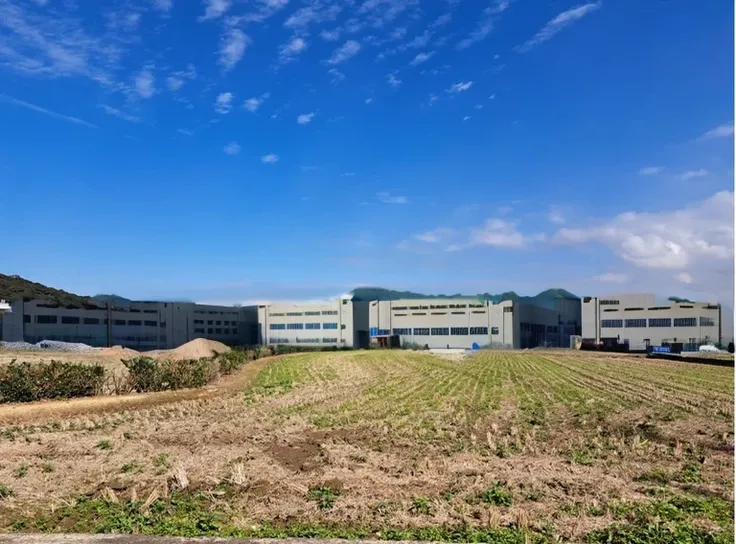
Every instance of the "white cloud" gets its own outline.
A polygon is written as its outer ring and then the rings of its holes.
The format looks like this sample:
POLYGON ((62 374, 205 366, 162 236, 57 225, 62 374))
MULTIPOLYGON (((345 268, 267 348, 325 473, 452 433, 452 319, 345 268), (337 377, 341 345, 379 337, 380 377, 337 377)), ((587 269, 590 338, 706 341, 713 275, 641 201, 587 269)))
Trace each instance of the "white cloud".
POLYGON ((481 104, 477 104, 473 107, 477 110, 479 110, 483 109, 484 106, 481 104))
POLYGON ((173 0, 152 0, 152 4, 153 4, 155 8, 163 12, 169 12, 173 5, 173 0))
POLYGON ((386 75, 386 77, 387 83, 391 86, 395 88, 396 88, 401 85, 402 81, 396 77, 396 72, 392 72, 386 75))
POLYGON ((495 99, 496 95, 495 94, 491 94, 488 98, 490 99, 488 100, 492 100, 495 99))
POLYGON ((601 1, 595 2, 577 6, 559 14, 545 25, 529 40, 517 48, 517 51, 523 53, 548 40, 560 31, 591 13, 599 9, 602 5, 601 1))
POLYGON ((644 167, 639 169, 637 174, 644 176, 648 176, 655 175, 661 173, 665 168, 661 166, 651 166, 649 167, 644 167))
POLYGON ((232 101, 234 97, 233 93, 229 92, 223 92, 218 95, 215 101, 214 108, 217 113, 222 114, 226 114, 230 112, 232 108, 232 101))
POLYGON ((452 230, 448 228, 441 227, 436 229, 415 235, 414 238, 419 241, 431 244, 440 242, 445 240, 445 239, 453 234, 452 230))
POLYGON ((182 128, 176 130, 177 133, 187 136, 193 136, 194 134, 194 132, 190 130, 186 129, 180 129, 182 128))
POLYGON ((680 282, 686 284, 691 284, 693 283, 693 279, 691 275, 689 273, 685 272, 680 272, 674 277, 680 282))
POLYGON ((254 113, 260 108, 266 98, 267 99, 270 95, 270 93, 265 93, 259 97, 252 97, 245 100, 243 104, 243 108, 249 112, 254 113))
POLYGON ((565 218, 560 209, 553 206, 548 213, 547 216, 548 221, 555 224, 561 224, 565 223, 565 218))
POLYGON ((491 6, 487 7, 483 12, 481 17, 475 29, 465 38, 458 43, 456 47, 458 50, 462 50, 478 42, 482 41, 490 34, 494 27, 495 19, 510 6, 512 0, 494 0, 491 6))
POLYGON ((146 67, 135 76, 134 83, 136 91, 142 98, 151 98, 156 92, 155 85, 155 79, 151 67, 146 67))
POLYGON ((628 277, 626 274, 618 273, 605 273, 594 277, 594 280, 601 282, 623 284, 628 281, 628 277))
POLYGON ((492 218, 487 220, 481 228, 473 229, 470 241, 470 245, 476 245, 496 247, 521 249, 527 246, 528 240, 522 233, 518 231, 515 224, 498 218, 492 218))
POLYGON ((714 128, 699 137, 699 140, 705 140, 721 138, 732 137, 734 134, 734 125, 732 121, 731 123, 727 123, 714 128))
POLYGON ((689 180, 707 176, 710 173, 704 169, 699 169, 697 170, 693 170, 684 172, 676 177, 678 179, 683 181, 687 181, 689 180))
POLYGON ((467 91, 473 84, 473 81, 466 82, 459 82, 454 84, 445 91, 451 93, 455 93, 467 91))
POLYGON ((81 125, 90 128, 99 128, 93 124, 76 117, 72 116, 63 115, 41 107, 6 95, 0 94, 0 101, 4 102, 49 116, 75 124, 81 125))
POLYGON ((393 195, 388 192, 379 192, 377 195, 378 200, 384 203, 391 204, 407 204, 409 199, 405 196, 393 195))
POLYGON ((218 64, 222 66, 225 71, 231 70, 242 58, 246 49, 250 42, 250 38, 239 29, 235 28, 230 28, 222 35, 218 52, 218 64))
POLYGON ((241 150, 241 146, 236 142, 231 142, 225 146, 223 151, 227 154, 231 155, 235 155, 239 154, 241 150))
POLYGON ((127 113, 115 108, 111 107, 107 105, 102 104, 98 106, 109 115, 114 116, 129 122, 134 123, 140 123, 141 119, 138 117, 127 113))
POLYGON ((339 39, 340 35, 340 29, 336 29, 331 31, 324 30, 320 32, 320 36, 323 40, 328 41, 335 41, 339 39))
POLYGON ((231 5, 230 0, 205 0, 205 13, 197 19, 200 21, 204 21, 218 18, 225 14, 229 9, 231 5))
POLYGON ((173 73, 167 77, 167 86, 170 91, 175 92, 181 88, 187 80, 193 80, 198 76, 195 68, 192 64, 188 64, 186 70, 178 71, 173 73))
POLYGON ((297 123, 301 125, 305 125, 311 122, 311 121, 315 115, 314 111, 306 114, 302 114, 297 117, 297 123))
POLYGON ((356 41, 352 40, 348 40, 340 47, 334 50, 330 58, 327 62, 330 64, 339 64, 353 57, 360 49, 360 44, 356 41))
POLYGON ((443 26, 447 24, 451 21, 452 17, 452 12, 448 12, 444 14, 437 17, 434 22, 429 26, 434 27, 439 27, 443 26))
POLYGON ((558 243, 577 245, 593 243, 605 244, 618 257, 635 268, 686 273, 697 280, 694 284, 708 292, 733 293, 734 239, 734 192, 722 191, 692 206, 665 212, 651 213, 627 212, 585 228, 560 229, 552 239, 558 243))
POLYGON ((466 121, 471 119, 471 116, 467 116, 467 115, 463 117, 463 121, 466 121))
POLYGON ((331 76, 331 83, 333 84, 337 84, 341 82, 345 79, 345 75, 343 73, 338 70, 334 68, 333 68, 327 71, 327 73, 331 76))
POLYGON ((274 164, 279 161, 279 156, 273 153, 269 153, 261 157, 261 162, 265 164, 274 164))
POLYGON ((281 61, 287 61, 298 55, 307 49, 308 45, 305 39, 295 36, 281 47, 279 54, 281 61))
POLYGON ((425 62, 431 58, 435 53, 435 51, 430 51, 428 52, 423 52, 416 55, 414 59, 410 63, 410 65, 415 66, 425 62))
POLYGON ((297 9, 284 23, 285 27, 294 29, 305 32, 312 23, 318 23, 326 21, 334 21, 342 10, 342 6, 337 3, 330 3, 323 0, 313 0, 310 5, 297 9))
POLYGON ((373 102, 373 98, 369 98, 371 97, 365 99, 365 104, 369 104, 373 102))

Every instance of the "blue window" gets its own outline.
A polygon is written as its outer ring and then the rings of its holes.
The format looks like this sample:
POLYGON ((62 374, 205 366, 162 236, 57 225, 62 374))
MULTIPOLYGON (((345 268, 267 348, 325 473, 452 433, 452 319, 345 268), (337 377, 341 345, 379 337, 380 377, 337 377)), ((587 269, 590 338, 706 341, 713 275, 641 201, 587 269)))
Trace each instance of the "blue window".
POLYGON ((445 327, 442 327, 438 328, 431 328, 431 335, 434 336, 445 336, 449 335, 449 328, 445 327))
POLYGON ((414 328, 412 333, 416 336, 429 336, 430 330, 429 328, 414 328))
POLYGON ((674 318, 674 327, 693 327, 697 326, 697 320, 694 316, 689 318, 674 318))
POLYGON ((469 331, 471 335, 487 335, 488 333, 488 327, 471 327, 469 331))
POLYGON ((625 326, 628 328, 646 328, 647 326, 647 321, 644 317, 639 319, 626 319, 625 322, 625 326))
POLYGON ((269 325, 269 329, 272 330, 285 330, 286 328, 286 324, 272 323, 269 325))
POLYGON ((468 335, 469 331, 469 327, 454 327, 450 330, 451 335, 468 335))
POLYGON ((322 338, 322 342, 325 343, 337 343, 338 339, 336 338, 322 338))
POLYGON ((336 323, 323 323, 322 326, 323 329, 338 329, 338 324, 336 323))
POLYGON ((305 329, 310 330, 318 330, 321 328, 321 324, 319 323, 306 323, 305 325, 305 329))
POLYGON ((410 335, 411 333, 411 329, 409 328, 394 328, 393 331, 393 335, 400 335, 398 336, 405 335, 410 335))
POLYGON ((607 319, 609 320, 603 319, 605 320, 601 320, 601 327, 604 328, 622 328, 623 326, 623 320, 621 319, 607 319))
POLYGON ((714 318, 708 317, 700 317, 700 326, 715 326, 715 322, 714 318))
POLYGON ((302 323, 288 323, 286 328, 288 329, 286 330, 303 330, 304 328, 304 324, 302 323))
POLYGON ((650 318, 648 324, 649 327, 672 327, 672 322, 671 318, 650 318))

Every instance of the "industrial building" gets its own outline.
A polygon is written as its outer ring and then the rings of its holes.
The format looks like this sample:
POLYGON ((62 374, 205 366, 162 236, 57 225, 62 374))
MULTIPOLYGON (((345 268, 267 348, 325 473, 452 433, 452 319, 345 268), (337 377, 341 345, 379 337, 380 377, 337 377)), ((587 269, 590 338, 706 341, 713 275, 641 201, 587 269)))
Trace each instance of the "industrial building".
POLYGON ((722 343, 721 306, 717 304, 701 302, 669 302, 658 305, 653 294, 620 294, 601 297, 584 297, 581 302, 583 343, 607 347, 626 345, 633 351, 645 350, 650 346, 658 346, 667 343, 682 343, 685 350, 694 352, 700 345, 722 343))
POLYGON ((267 345, 282 344, 316 347, 336 347, 365 348, 369 347, 368 320, 368 302, 354 301, 349 294, 329 301, 310 303, 278 303, 258 306, 257 313, 259 343, 267 345))
POLYGON ((135 302, 119 307, 95 307, 91 305, 83 308, 64 307, 52 302, 41 300, 24 301, 20 300, 12 303, 10 312, 0 316, 0 341, 23 341, 34 343, 43 340, 56 340, 68 342, 79 342, 98 347, 119 345, 139 350, 166 349, 177 347, 195 338, 205 338, 220 341, 229 345, 248 345, 257 343, 257 314, 255 306, 247 307, 232 307, 170 302, 135 302))
POLYGON ((556 347, 568 346, 570 336, 578 333, 580 321, 580 306, 577 300, 557 299, 548 308, 525 301, 504 301, 496 303, 485 300, 461 298, 435 298, 418 300, 372 301, 369 307, 370 336, 375 339, 391 336, 398 336, 402 344, 409 343, 432 348, 460 348, 469 349, 474 346, 516 349, 532 348, 537 346, 556 347))

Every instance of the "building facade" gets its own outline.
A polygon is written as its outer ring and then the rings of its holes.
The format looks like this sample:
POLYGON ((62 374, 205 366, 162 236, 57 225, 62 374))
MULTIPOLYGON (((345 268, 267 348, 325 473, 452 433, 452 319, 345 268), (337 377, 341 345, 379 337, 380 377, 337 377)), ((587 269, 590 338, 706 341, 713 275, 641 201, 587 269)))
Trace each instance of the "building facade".
POLYGON ((259 343, 266 345, 277 345, 282 344, 316 347, 338 347, 367 348, 369 344, 368 328, 368 302, 353 301, 348 295, 330 301, 311 303, 278 303, 258 306, 257 314, 259 343))
POLYGON ((572 305, 560 303, 548 308, 526 302, 514 301, 505 301, 497 303, 481 300, 459 299, 412 299, 392 301, 372 301, 369 307, 369 324, 372 337, 399 335, 401 343, 412 343, 433 348, 456 348, 469 349, 475 346, 514 349, 532 348, 537 346, 562 347, 569 345, 569 338, 579 327, 579 303, 572 305))
POLYGON ((630 350, 639 351, 666 343, 681 342, 686 350, 697 350, 699 345, 721 343, 723 340, 721 323, 722 313, 720 304, 700 302, 687 302, 658 304, 653 294, 621 294, 599 297, 584 297, 581 302, 582 326, 583 342, 607 345, 612 344, 628 344, 630 350))
POLYGON ((257 342, 257 307, 232 307, 170 302, 133 302, 123 307, 88 308, 66 308, 51 302, 40 300, 27 301, 18 301, 11 304, 11 312, 6 314, 2 318, 0 339, 7 341, 23 341, 34 343, 43 340, 56 340, 68 342, 79 342, 98 347, 119 345, 139 350, 166 349, 174 348, 196 338, 205 338, 219 341, 229 345, 249 345, 257 342))

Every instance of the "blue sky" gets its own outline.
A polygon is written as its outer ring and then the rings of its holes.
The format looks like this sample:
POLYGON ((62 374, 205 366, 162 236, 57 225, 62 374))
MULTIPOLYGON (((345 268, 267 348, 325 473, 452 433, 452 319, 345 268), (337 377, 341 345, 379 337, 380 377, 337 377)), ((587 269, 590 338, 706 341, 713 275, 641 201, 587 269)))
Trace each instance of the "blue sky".
POLYGON ((103 3, 79 0, 0 0, 0 205, 4 219, 0 241, 0 270, 79 293, 115 292, 132 298, 179 298, 215 302, 322 298, 365 284, 430 292, 515 291, 529 295, 555 285, 582 295, 635 291, 729 301, 733 298, 733 20, 733 2, 643 1, 419 0, 127 0, 103 3))

